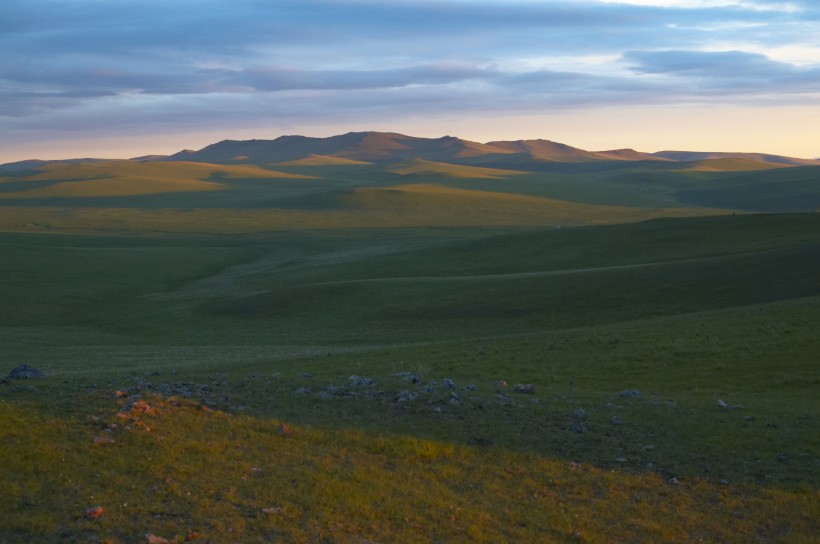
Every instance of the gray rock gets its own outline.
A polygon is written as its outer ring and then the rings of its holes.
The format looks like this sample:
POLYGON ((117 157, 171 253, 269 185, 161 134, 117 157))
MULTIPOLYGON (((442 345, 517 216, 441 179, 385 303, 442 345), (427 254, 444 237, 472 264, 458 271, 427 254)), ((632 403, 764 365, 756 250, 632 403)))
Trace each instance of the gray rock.
POLYGON ((457 406, 461 404, 461 400, 453 393, 450 393, 450 396, 446 403, 457 406))
POLYGON ((15 367, 8 375, 7 378, 11 380, 38 378, 44 378, 45 374, 39 370, 26 364, 15 367))
POLYGON ((629 458, 621 456, 614 459, 616 462, 621 463, 627 463, 629 458))
POLYGON ((579 409, 574 410, 572 414, 572 417, 576 419, 584 419, 588 416, 587 415, 586 411, 582 408, 577 408, 579 409))
POLYGON ((294 392, 298 395, 304 395, 310 392, 310 389, 305 387, 300 387, 294 392))
POLYGON ((413 383, 418 383, 420 380, 417 375, 411 372, 404 371, 398 372, 393 374, 392 376, 397 377, 405 381, 409 381, 413 383))
POLYGON ((375 384, 374 379, 364 378, 356 375, 352 375, 349 379, 351 386, 370 386, 375 384))
POLYGON ((612 418, 611 416, 610 423, 613 425, 622 425, 623 423, 622 419, 618 416, 613 416, 612 418))
POLYGON ((524 394, 535 394, 535 386, 532 384, 516 384, 514 387, 514 392, 524 394))
POLYGON ((587 426, 583 424, 576 424, 571 427, 572 432, 579 434, 582 434, 587 432, 588 430, 587 426))
POLYGON ((442 381, 441 386, 442 388, 447 389, 453 390, 457 387, 456 386, 455 382, 450 379, 446 378, 442 381))
POLYGON ((417 397, 416 393, 403 390, 398 393, 396 400, 398 402, 407 402, 415 400, 417 397))
POLYGON ((724 401, 722 399, 718 399, 717 402, 718 407, 723 408, 728 408, 728 404, 724 401))
POLYGON ((321 391, 317 393, 317 397, 323 400, 327 400, 333 398, 333 394, 327 391, 321 391))
POLYGON ((619 396, 622 397, 629 397, 640 398, 642 395, 641 391, 636 389, 631 389, 633 390, 623 390, 619 392, 619 396))
POLYGON ((478 389, 477 385, 473 384, 464 385, 462 389, 465 391, 475 391, 478 389))

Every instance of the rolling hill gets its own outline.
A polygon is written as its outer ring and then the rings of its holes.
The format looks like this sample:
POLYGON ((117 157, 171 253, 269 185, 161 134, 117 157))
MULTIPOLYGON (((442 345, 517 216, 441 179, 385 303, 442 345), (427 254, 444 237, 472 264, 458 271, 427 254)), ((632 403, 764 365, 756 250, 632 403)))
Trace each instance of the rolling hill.
POLYGON ((803 159, 763 153, 747 153, 713 152, 673 151, 662 151, 653 154, 657 157, 673 160, 680 162, 692 162, 716 159, 738 159, 750 161, 770 163, 792 166, 804 166, 811 165, 816 166, 820 165, 820 160, 814 159, 803 159))
POLYGON ((129 160, 29 161, 0 169, 0 368, 36 364, 46 377, 21 381, 0 376, 0 469, 0 542, 122 542, 153 541, 254 542, 687 542, 815 542, 820 516, 820 431, 817 356, 820 351, 820 166, 780 163, 770 156, 666 158, 628 150, 591 152, 544 140, 482 144, 449 137, 428 140, 391 133, 352 133, 335 137, 221 142, 198 151, 129 160))

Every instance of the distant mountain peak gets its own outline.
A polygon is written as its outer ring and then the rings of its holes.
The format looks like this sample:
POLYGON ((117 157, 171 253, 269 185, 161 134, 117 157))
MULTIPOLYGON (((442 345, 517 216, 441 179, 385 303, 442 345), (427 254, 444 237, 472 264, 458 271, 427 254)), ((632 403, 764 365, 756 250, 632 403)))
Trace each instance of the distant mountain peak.
POLYGON ((283 135, 271 140, 260 139, 244 140, 223 140, 196 151, 186 150, 158 160, 169 161, 179 160, 231 164, 264 164, 303 161, 313 164, 320 162, 330 163, 334 158, 365 162, 401 162, 418 159, 455 164, 519 170, 537 170, 553 163, 575 163, 617 161, 665 161, 692 162, 710 159, 738 159, 788 165, 820 165, 820 161, 808 159, 796 159, 774 155, 739 153, 711 153, 680 151, 666 151, 650 154, 627 148, 593 152, 544 138, 481 143, 447 135, 435 138, 415 137, 393 132, 369 131, 353 131, 329 137, 311 137, 299 135, 283 135))

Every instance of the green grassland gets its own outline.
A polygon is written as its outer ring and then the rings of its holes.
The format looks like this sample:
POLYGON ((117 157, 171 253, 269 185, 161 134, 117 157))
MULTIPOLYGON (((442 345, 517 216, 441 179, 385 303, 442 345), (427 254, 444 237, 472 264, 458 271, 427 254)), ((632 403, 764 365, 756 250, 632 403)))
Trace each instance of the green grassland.
POLYGON ((167 165, 166 183, 216 183, 217 189, 109 194, 120 174, 132 190, 143 171, 93 167, 107 194, 64 193, 67 184, 85 182, 93 169, 5 173, 0 202, 0 375, 23 362, 44 370, 48 377, 0 384, 0 505, 0 542, 143 542, 145 532, 183 541, 191 530, 208 542, 813 542, 820 529, 820 368, 820 216, 814 213, 747 213, 751 211, 806 211, 818 189, 816 168, 788 168, 740 173, 673 169, 669 164, 546 165, 543 172, 516 173, 418 162, 391 167, 314 157, 288 166, 167 165), (119 412, 133 394, 142 394, 150 410, 119 412), (107 511, 100 519, 84 519, 84 510, 99 504, 107 511), (518 383, 534 385, 534 395, 514 392, 518 383), (20 196, 27 183, 41 193, 20 196))

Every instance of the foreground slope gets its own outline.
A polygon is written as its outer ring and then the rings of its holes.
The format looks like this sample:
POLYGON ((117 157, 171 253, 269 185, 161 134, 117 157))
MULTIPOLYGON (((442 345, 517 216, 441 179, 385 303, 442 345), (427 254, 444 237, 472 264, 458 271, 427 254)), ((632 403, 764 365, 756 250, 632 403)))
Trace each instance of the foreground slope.
POLYGON ((46 379, 0 383, 3 489, 0 534, 11 541, 138 540, 146 533, 182 539, 192 530, 208 541, 329 540, 488 542, 504 541, 605 542, 635 538, 647 541, 810 542, 818 530, 820 434, 817 399, 820 308, 820 223, 816 214, 684 218, 578 229, 431 228, 297 231, 236 236, 91 236, 7 233, 0 235, 1 370, 26 362, 46 371, 46 379), (85 520, 84 511, 99 504, 107 514, 85 520), (533 385, 530 395, 514 391, 518 383, 533 385))

